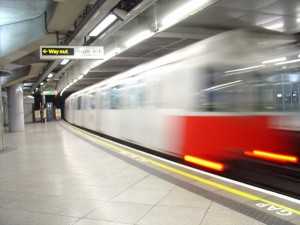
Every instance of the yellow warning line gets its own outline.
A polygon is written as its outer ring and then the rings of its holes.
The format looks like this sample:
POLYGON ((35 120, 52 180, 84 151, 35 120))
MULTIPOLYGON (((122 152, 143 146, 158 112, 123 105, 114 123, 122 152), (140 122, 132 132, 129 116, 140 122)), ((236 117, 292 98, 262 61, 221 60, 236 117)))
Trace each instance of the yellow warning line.
POLYGON ((279 207, 279 208, 287 210, 296 214, 300 215, 300 211, 289 207, 285 206, 251 194, 226 186, 200 177, 183 171, 166 165, 153 160, 132 152, 125 149, 92 136, 86 132, 83 131, 68 124, 64 123, 63 124, 77 133, 78 133, 86 138, 97 142, 108 147, 124 153, 128 153, 132 155, 140 158, 147 161, 152 164, 165 169, 181 175, 198 181, 209 185, 226 191, 235 194, 255 201, 259 201, 279 207))

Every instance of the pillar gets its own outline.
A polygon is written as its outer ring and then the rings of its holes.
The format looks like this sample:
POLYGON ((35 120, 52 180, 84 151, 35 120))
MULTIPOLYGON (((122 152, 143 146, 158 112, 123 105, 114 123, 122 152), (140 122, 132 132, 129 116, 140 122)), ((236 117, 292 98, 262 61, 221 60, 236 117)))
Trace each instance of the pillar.
POLYGON ((1 82, 0 84, 0 151, 4 150, 4 130, 3 115, 4 114, 3 111, 2 99, 1 88, 1 82))
POLYGON ((9 131, 12 132, 23 132, 25 128, 24 123, 24 118, 23 99, 23 93, 22 84, 19 83, 9 87, 8 90, 8 104, 9 124, 9 131))

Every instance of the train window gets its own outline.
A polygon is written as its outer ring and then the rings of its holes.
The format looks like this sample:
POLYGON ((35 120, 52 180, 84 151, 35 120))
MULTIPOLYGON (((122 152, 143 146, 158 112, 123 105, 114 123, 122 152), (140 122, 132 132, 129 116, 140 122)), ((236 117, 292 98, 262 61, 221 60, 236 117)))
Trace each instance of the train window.
POLYGON ((112 88, 111 91, 111 107, 109 108, 114 109, 119 109, 120 103, 120 91, 118 87, 119 86, 116 86, 112 88))
POLYGON ((80 95, 78 98, 77 96, 77 101, 76 108, 77 110, 81 110, 82 108, 82 98, 80 95))
POLYGON ((69 102, 69 108, 72 109, 73 109, 73 100, 72 98, 69 102))
POLYGON ((91 93, 90 96, 90 105, 91 109, 95 109, 96 107, 96 93, 94 92, 95 93, 91 93))
POLYGON ((86 96, 86 109, 95 109, 96 107, 96 101, 95 97, 97 95, 94 93, 88 93, 86 96))
MULTIPOLYGON (((201 91, 197 93, 198 105, 201 105, 200 110, 208 111, 235 112, 246 112, 255 111, 260 112, 279 111, 297 111, 300 107, 296 96, 293 98, 293 93, 297 93, 299 88, 298 85, 297 74, 287 73, 282 73, 278 74, 278 72, 273 70, 269 70, 257 72, 245 72, 229 76, 224 74, 222 71, 211 70, 207 72, 205 80, 206 81, 206 85, 201 91)), ((299 76, 299 82, 300 80, 300 74, 299 76)))
POLYGON ((140 100, 143 106, 143 108, 157 108, 159 105, 161 101, 161 81, 159 77, 155 76, 156 77, 150 77, 140 82, 144 85, 141 85, 140 96, 140 100))
POLYGON ((207 111, 226 112, 236 112, 247 111, 252 110, 250 102, 251 99, 249 93, 249 81, 241 77, 229 76, 224 76, 223 72, 211 69, 206 71, 206 85, 204 89, 199 93, 199 99, 201 106, 201 110, 207 111))
POLYGON ((130 89, 129 108, 133 109, 140 108, 142 107, 143 97, 143 83, 139 83, 139 85, 135 85, 134 87, 130 89))
POLYGON ((101 92, 100 95, 100 108, 103 109, 110 109, 110 90, 105 90, 101 92))

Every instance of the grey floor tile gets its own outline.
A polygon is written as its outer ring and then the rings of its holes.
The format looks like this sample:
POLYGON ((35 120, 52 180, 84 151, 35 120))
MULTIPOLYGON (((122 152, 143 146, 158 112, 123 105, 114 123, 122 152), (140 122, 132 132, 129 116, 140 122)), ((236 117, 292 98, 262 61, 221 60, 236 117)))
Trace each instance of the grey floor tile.
POLYGON ((27 195, 28 194, 20 192, 4 191, 0 191, 0 206, 2 206, 17 199, 19 199, 27 195))
POLYGON ((157 190, 171 190, 175 185, 171 183, 156 177, 152 175, 150 175, 141 180, 133 186, 132 187, 132 188, 136 189, 140 189, 157 190))
POLYGON ((82 217, 93 211, 103 205, 104 202, 92 200, 82 199, 72 198, 68 198, 61 201, 57 204, 50 208, 48 208, 48 213, 59 215, 77 217, 82 217))
POLYGON ((78 218, 62 216, 53 215, 45 214, 34 214, 33 216, 33 220, 31 225, 73 225, 78 219, 78 218))
POLYGON ((222 210, 229 210, 229 208, 220 204, 216 203, 217 202, 212 202, 212 203, 209 208, 211 209, 222 210))
POLYGON ((53 207, 53 206, 57 204, 65 198, 63 197, 45 195, 29 194, 24 197, 16 200, 4 205, 3 207, 6 208, 17 209, 25 211, 40 212, 48 212, 48 209, 53 207))
POLYGON ((118 177, 112 176, 114 177, 108 177, 105 179, 101 181, 94 184, 94 186, 109 187, 127 188, 131 187, 132 186, 136 183, 141 180, 141 178, 131 177, 118 177))
POLYGON ((152 205, 136 204, 127 203, 113 202, 108 202, 108 203, 104 205, 92 213, 86 216, 89 218, 104 221, 122 223, 127 223, 134 224, 140 219, 153 207, 152 205))
POLYGON ((232 210, 209 209, 203 220, 200 225, 213 225, 217 224, 228 225, 262 225, 265 223, 262 223, 256 220, 244 215, 232 210))
MULTIPOLYGON (((33 177, 31 173, 31 176, 22 177, 23 179, 28 181, 31 182, 45 183, 48 182, 55 183, 59 183, 70 177, 72 175, 67 174, 51 173, 50 173, 47 171, 46 171, 42 173, 38 173, 36 170, 33 177)), ((32 170, 31 172, 33 172, 32 170)), ((24 175, 23 173, 22 175, 24 175)))
POLYGON ((135 203, 142 204, 156 204, 169 192, 165 190, 150 190, 132 189, 128 189, 120 194, 116 197, 112 199, 112 201, 119 202, 135 203))
POLYGON ((100 182, 104 180, 107 177, 95 176, 90 176, 86 175, 76 174, 64 180, 62 183, 70 184, 81 185, 95 185, 95 184, 100 182))
POLYGON ((132 224, 125 223, 109 222, 96 220, 86 219, 81 219, 81 220, 75 223, 74 225, 134 225, 132 224))
POLYGON ((106 163, 105 161, 104 166, 107 166, 114 165, 114 168, 123 169, 123 170, 132 167, 132 165, 120 159, 116 158, 111 158, 110 160, 106 160, 106 163))
POLYGON ((0 190, 5 191, 21 192, 26 193, 32 193, 36 192, 37 188, 34 184, 28 184, 24 185, 26 184, 21 185, 13 184, 5 184, 7 185, 2 185, 0 188, 0 190))
POLYGON ((192 225, 198 225, 205 215, 206 209, 198 208, 177 207, 165 206, 155 206, 151 211, 144 216, 141 220, 136 223, 138 225, 192 225))
POLYGON ((32 225, 35 219, 34 217, 38 214, 32 212, 28 212, 17 210, 8 209, 0 208, 0 224, 3 225, 32 225))
POLYGON ((80 191, 83 190, 89 186, 87 185, 82 185, 66 184, 60 183, 56 185, 56 184, 46 186, 36 187, 33 193, 38 194, 51 195, 68 197, 71 196, 80 191))
POLYGON ((100 167, 96 168, 87 168, 84 170, 83 170, 81 174, 85 175, 89 175, 105 177, 109 177, 116 174, 120 172, 120 169, 116 168, 108 167, 100 167))
POLYGON ((131 168, 128 168, 124 170, 119 171, 118 173, 114 174, 116 177, 130 177, 143 178, 149 175, 150 174, 140 169, 133 167, 129 167, 131 168))
POLYGON ((91 186, 73 195, 72 197, 88 199, 99 200, 104 201, 108 201, 112 199, 120 193, 124 191, 126 189, 122 187, 103 187, 95 186, 91 186))
POLYGON ((193 193, 183 189, 181 190, 173 190, 168 193, 158 204, 159 205, 173 206, 192 207, 197 207, 208 208, 211 204, 213 202, 209 200, 193 193))
POLYGON ((299 219, 293 220, 291 221, 293 224, 300 225, 300 217, 299 219))
MULTIPOLYGON (((0 225, 120 225, 158 225, 231 224, 262 224, 250 218, 199 196, 152 175, 108 153, 93 145, 88 143, 62 128, 54 122, 45 124, 26 124, 26 132, 12 133, 5 133, 6 151, 0 153, 0 225)), ((217 188, 161 168, 156 169, 181 180, 220 194, 225 192, 217 188)), ((225 193, 228 198, 241 199, 229 193, 225 193)), ((294 223, 300 225, 299 219, 295 218, 294 223)), ((216 180, 205 175, 204 179, 216 180)))

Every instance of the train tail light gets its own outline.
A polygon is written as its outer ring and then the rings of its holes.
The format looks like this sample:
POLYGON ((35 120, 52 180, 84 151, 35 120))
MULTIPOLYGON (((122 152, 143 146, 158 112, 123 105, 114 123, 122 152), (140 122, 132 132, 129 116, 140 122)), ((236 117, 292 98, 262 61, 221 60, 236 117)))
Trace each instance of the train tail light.
POLYGON ((223 171, 224 169, 224 165, 220 163, 210 161, 199 158, 193 156, 185 155, 184 158, 185 161, 193 163, 207 168, 219 171, 223 171))
POLYGON ((263 159, 268 160, 284 163, 290 162, 291 163, 298 163, 299 159, 297 156, 291 155, 281 154, 275 153, 259 150, 253 150, 252 152, 250 151, 246 151, 243 153, 247 156, 263 159))

